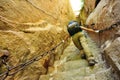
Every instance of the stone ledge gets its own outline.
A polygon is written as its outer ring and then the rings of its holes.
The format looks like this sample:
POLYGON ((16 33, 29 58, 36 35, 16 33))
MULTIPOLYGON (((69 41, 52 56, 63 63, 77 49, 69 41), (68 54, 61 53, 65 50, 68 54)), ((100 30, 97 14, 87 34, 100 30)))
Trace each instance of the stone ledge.
MULTIPOLYGON (((105 58, 108 64, 112 66, 115 71, 115 73, 116 71, 119 76, 120 74, 120 37, 116 38, 113 42, 114 43, 110 43, 112 44, 107 48, 106 48, 104 52, 105 58)), ((119 77, 120 79, 120 76, 119 77)))

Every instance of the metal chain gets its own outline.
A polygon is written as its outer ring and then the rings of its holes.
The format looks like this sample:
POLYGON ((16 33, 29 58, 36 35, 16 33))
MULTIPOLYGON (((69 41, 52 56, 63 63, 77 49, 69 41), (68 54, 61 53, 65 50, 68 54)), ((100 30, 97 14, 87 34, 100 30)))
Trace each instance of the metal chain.
POLYGON ((118 21, 116 22, 110 26, 104 29, 100 30, 98 30, 94 31, 98 33, 99 41, 99 48, 101 45, 101 33, 105 32, 106 31, 111 30, 111 29, 119 27, 120 23, 120 21, 118 21))
POLYGON ((108 27, 104 29, 99 30, 95 30, 93 29, 95 24, 85 25, 84 26, 86 27, 83 27, 81 26, 82 29, 88 31, 98 33, 99 43, 99 48, 101 45, 101 33, 105 32, 106 31, 111 30, 111 29, 119 27, 120 23, 120 20, 117 21, 113 23, 113 24, 108 27), (91 27, 92 25, 92 29, 87 27, 91 27))
MULTIPOLYGON (((95 32, 102 33, 102 32, 110 30, 114 28, 118 27, 119 24, 120 26, 120 20, 114 23, 108 27, 104 29, 99 30, 95 30, 95 32)), ((90 26, 94 26, 96 24, 93 24, 89 25, 85 25, 86 27, 90 26)))
MULTIPOLYGON (((57 45, 48 51, 34 57, 31 59, 23 63, 13 67, 10 67, 7 62, 3 59, 3 61, 2 60, 3 64, 6 66, 6 69, 8 70, 2 73, 2 74, 0 74, 0 77, 3 77, 0 80, 5 80, 8 76, 11 76, 24 69, 25 67, 35 62, 35 61, 37 61, 43 58, 44 56, 48 55, 52 51, 54 51, 58 46, 60 46, 61 44, 68 40, 69 36, 65 40, 63 40, 59 43, 57 45), (14 71, 13 70, 14 70, 14 71), (13 72, 12 71, 13 71, 13 72)), ((116 26, 120 25, 120 21, 117 22, 113 24, 109 27, 102 30, 96 31, 94 31, 99 33, 99 37, 100 37, 100 33, 102 33, 103 31, 110 30, 111 28, 115 28, 116 26)))
POLYGON ((4 76, 0 79, 2 80, 5 80, 9 74, 9 68, 10 68, 5 59, 3 59, 2 62, 6 67, 7 70, 5 74, 1 76, 4 76))
POLYGON ((18 65, 11 68, 10 67, 7 62, 6 63, 4 59, 3 62, 3 63, 6 67, 7 71, 6 71, 1 74, 0 73, 0 77, 2 77, 0 80, 4 80, 9 76, 11 76, 22 70, 27 66, 35 62, 36 61, 38 61, 50 53, 51 54, 53 54, 49 52, 53 51, 63 43, 68 40, 69 37, 68 37, 64 40, 63 40, 54 47, 48 51, 36 56, 29 60, 23 63, 18 65), (13 70, 14 70, 14 71, 13 72, 13 70))

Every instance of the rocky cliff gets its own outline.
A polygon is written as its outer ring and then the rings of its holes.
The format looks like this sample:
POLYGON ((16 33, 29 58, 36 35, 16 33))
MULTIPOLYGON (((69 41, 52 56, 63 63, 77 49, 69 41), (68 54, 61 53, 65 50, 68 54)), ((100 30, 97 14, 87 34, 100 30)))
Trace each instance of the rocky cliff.
MULTIPOLYGON (((11 67, 16 66, 19 64, 25 63, 25 62, 29 60, 35 56, 39 55, 51 49, 52 48, 62 40, 64 39, 64 38, 67 34, 64 28, 66 28, 66 24, 69 20, 74 18, 73 13, 72 11, 68 0, 45 0, 47 1, 41 0, 33 0, 35 1, 29 0, 1 0, 0 3, 0 57, 6 56, 4 50, 7 50, 9 55, 7 55, 7 64, 11 67)), ((48 55, 48 56, 41 60, 34 63, 20 72, 17 73, 17 74, 7 77, 8 80, 38 80, 41 74, 45 74, 47 71, 47 67, 51 56, 48 55)), ((0 73, 2 73, 6 71, 6 68, 3 63, 2 65, 2 61, 0 58, 0 67, 1 65, 0 73)), ((11 71, 14 72, 15 70, 11 71)))
POLYGON ((120 14, 119 12, 120 10, 119 6, 120 2, 119 0, 105 0, 107 1, 101 0, 95 9, 89 16, 86 21, 86 24, 93 24, 95 25, 90 28, 101 30, 103 30, 103 31, 99 34, 92 34, 92 36, 94 36, 98 35, 98 39, 97 37, 95 38, 96 42, 100 45, 102 45, 106 40, 113 39, 116 32, 118 32, 119 28, 120 14), (103 29, 108 29, 106 30, 103 29), (113 25, 114 24, 116 25, 113 25))
MULTIPOLYGON (((111 67, 106 66, 106 64, 104 60, 102 60, 101 54, 97 55, 99 53, 95 53, 96 57, 96 59, 99 63, 93 68, 89 67, 85 60, 80 59, 79 51, 77 49, 74 45, 71 40, 68 40, 68 42, 59 46, 56 50, 51 48, 56 47, 56 45, 66 38, 68 35, 66 31, 66 24, 67 24, 69 20, 75 19, 75 17, 72 10, 68 0, 12 0, 0 0, 0 74, 6 72, 3 76, 0 75, 0 79, 4 78, 7 80, 45 80, 50 79, 61 80, 84 80, 108 80, 108 79, 112 80, 116 80, 118 79, 113 77, 114 72, 113 72, 111 67), (43 57, 42 53, 43 53, 46 52, 48 55, 41 59, 41 55, 43 57), (9 70, 6 69, 10 69, 15 68, 9 73, 12 74, 13 75, 8 75, 9 70), (19 65, 18 68, 17 66, 18 70, 13 66, 16 66, 19 65), (50 55, 47 53, 52 53, 54 54, 50 55), (14 72, 18 72, 17 73, 13 74, 14 72), (26 64, 22 64, 25 63, 26 61, 26 64), (53 50, 49 51, 51 49, 53 50), (55 63, 53 62, 56 61, 55 63), (32 65, 27 65, 30 64, 32 65)), ((88 28, 102 30, 101 33, 96 33, 88 32, 92 39, 100 46, 103 51, 105 56, 106 56, 107 62, 111 62, 109 64, 113 66, 115 70, 119 72, 119 48, 120 44, 117 44, 120 42, 119 39, 120 35, 119 37, 120 30, 119 32, 120 6, 120 1, 118 0, 97 0, 100 1, 96 7, 95 0, 85 0, 85 4, 84 7, 81 12, 80 17, 82 24, 88 24, 86 25, 94 24, 93 26, 88 28), (115 53, 115 55, 112 54, 115 53)))
POLYGON ((120 66, 119 60, 120 56, 119 57, 120 53, 119 49, 120 43, 119 45, 120 41, 120 35, 119 37, 120 31, 120 12, 119 14, 120 10, 120 1, 118 0, 101 0, 97 6, 94 10, 89 16, 86 21, 86 24, 94 24, 94 26, 90 27, 89 28, 100 30, 102 30, 98 33, 95 33, 89 32, 89 36, 90 34, 91 36, 97 43, 101 48, 103 52, 103 55, 105 55, 108 63, 114 67, 115 71, 117 71, 119 75, 120 68, 119 70, 120 66))

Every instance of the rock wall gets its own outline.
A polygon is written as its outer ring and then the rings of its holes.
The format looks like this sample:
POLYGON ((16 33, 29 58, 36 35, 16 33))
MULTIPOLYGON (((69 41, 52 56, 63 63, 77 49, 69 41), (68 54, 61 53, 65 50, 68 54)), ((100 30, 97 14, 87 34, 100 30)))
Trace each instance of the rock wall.
POLYGON ((87 19, 86 24, 90 25, 91 24, 96 24, 92 27, 89 28, 91 28, 101 30, 105 30, 103 29, 109 28, 109 30, 103 31, 99 34, 97 33, 98 34, 92 33, 90 33, 99 45, 102 45, 106 40, 113 39, 115 34, 119 29, 119 25, 114 25, 114 27, 112 26, 111 28, 111 25, 116 24, 116 22, 119 22, 120 18, 120 12, 119 14, 120 9, 119 7, 120 1, 118 0, 101 0, 100 2, 95 9, 90 15, 87 19), (99 36, 96 38, 94 37, 99 36))
MULTIPOLYGON (((113 42, 111 43, 111 42, 109 42, 109 45, 106 46, 106 47, 104 47, 105 58, 107 59, 107 61, 110 65, 112 65, 113 68, 114 68, 115 71, 118 74, 118 76, 120 75, 120 31, 116 35, 117 38, 115 40, 113 40, 113 42)), ((108 42, 107 43, 108 43, 108 42)), ((119 77, 120 78, 120 77, 119 77)))
POLYGON ((90 15, 87 19, 86 24, 88 24, 89 25, 94 23, 95 25, 88 28, 99 29, 97 30, 102 30, 101 32, 97 33, 95 33, 89 32, 90 36, 94 39, 101 48, 103 52, 103 54, 105 57, 105 58, 109 64, 113 67, 113 70, 118 73, 119 76, 120 74, 120 52, 119 48, 120 44, 119 45, 120 41, 120 12, 119 14, 120 10, 120 1, 118 0, 101 0, 100 2, 95 9, 90 15))
POLYGON ((50 23, 55 23, 53 24, 62 23, 66 23, 68 20, 73 18, 73 12, 72 12, 70 7, 69 2, 68 0, 64 1, 64 0, 59 1, 57 0, 49 0, 45 1, 43 0, 33 0, 35 1, 28 0, 24 0, 26 1, 20 0, 21 1, 17 0, 18 1, 14 0, 9 0, 11 1, 5 0, 1 0, 0 3, 0 29, 8 29, 12 27, 12 28, 16 27, 19 28, 24 25, 24 27, 30 24, 35 23, 37 24, 41 22, 41 20, 44 20, 50 23))
MULTIPOLYGON (((0 0, 0 64, 1 68, 0 69, 0 73, 2 73, 7 70, 6 69, 4 65, 2 63, 2 56, 7 55, 2 51, 7 50, 9 53, 8 59, 7 61, 8 65, 12 67, 25 62, 36 56, 44 52, 49 50, 59 43, 61 40, 65 39, 66 35, 68 35, 64 28, 66 28, 66 23, 70 20, 74 18, 73 13, 70 7, 69 1, 67 0, 21 0, 0 0)), ((47 67, 50 65, 52 65, 54 58, 54 54, 52 57, 48 55, 48 56, 30 65, 23 70, 14 75, 7 77, 7 79, 5 80, 38 80, 41 74, 45 74, 47 71, 47 67), (52 60, 50 64, 50 59, 52 60)), ((62 51, 62 49, 60 51, 58 47, 59 53, 63 52, 62 51)), ((63 50, 64 48, 64 46, 62 45, 63 50)))
POLYGON ((95 7, 95 1, 97 0, 85 0, 84 2, 84 6, 82 10, 81 11, 80 16, 80 20, 83 25, 85 24, 87 19, 90 14, 90 12, 91 14, 95 7))

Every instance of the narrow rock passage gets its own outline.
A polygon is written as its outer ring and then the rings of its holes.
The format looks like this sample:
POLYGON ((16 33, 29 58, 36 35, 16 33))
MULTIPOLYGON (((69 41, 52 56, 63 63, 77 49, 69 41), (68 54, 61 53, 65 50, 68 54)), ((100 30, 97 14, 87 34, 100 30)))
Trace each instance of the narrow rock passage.
POLYGON ((89 67, 87 61, 83 59, 80 58, 80 54, 79 54, 80 52, 75 46, 72 41, 73 40, 71 40, 69 45, 66 48, 60 58, 60 60, 54 62, 54 68, 53 72, 49 73, 45 75, 41 75, 40 79, 38 80, 115 80, 113 76, 112 75, 112 71, 111 67, 107 66, 104 60, 103 60, 99 50, 96 47, 94 43, 90 41, 88 41, 92 43, 89 43, 91 48, 92 53, 93 52, 97 62, 99 62, 93 67, 89 67))

